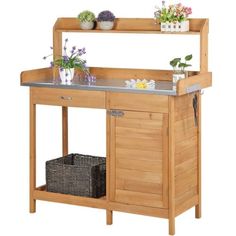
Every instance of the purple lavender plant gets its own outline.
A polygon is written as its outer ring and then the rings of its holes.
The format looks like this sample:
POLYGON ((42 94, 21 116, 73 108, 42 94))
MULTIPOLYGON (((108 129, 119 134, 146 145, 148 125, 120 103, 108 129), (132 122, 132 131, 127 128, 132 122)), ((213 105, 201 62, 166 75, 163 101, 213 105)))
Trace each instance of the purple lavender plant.
MULTIPOLYGON (((89 69, 86 64, 86 60, 85 60, 80 57, 86 54, 86 50, 83 46, 83 48, 78 48, 75 46, 71 47, 70 51, 68 47, 67 48, 68 39, 65 39, 63 48, 63 52, 62 55, 56 56, 53 61, 50 62, 50 66, 53 67, 58 67, 60 71, 61 72, 65 70, 66 71, 65 75, 67 78, 68 74, 69 76, 68 71, 73 68, 78 69, 84 72, 87 80, 92 82, 96 80, 96 77, 90 74, 89 69)), ((54 55, 52 53, 42 58, 45 60, 49 57, 54 55)), ((54 48, 50 47, 52 51, 52 49, 54 48)))
POLYGON ((107 10, 100 12, 97 19, 98 22, 105 21, 109 21, 113 22, 115 19, 115 15, 110 11, 107 10))
MULTIPOLYGON (((73 46, 69 52, 71 53, 68 53, 67 42, 68 44, 68 39, 65 39, 63 50, 63 55, 58 56, 54 59, 55 60, 50 62, 51 67, 56 66, 60 68, 61 69, 66 69, 75 68, 79 69, 83 71, 86 71, 87 69, 85 60, 80 57, 86 53, 86 52, 85 48, 80 48, 76 49, 76 46, 73 46)), ((51 55, 45 56, 43 58, 44 60, 51 56, 53 56, 53 54, 49 54, 51 55)), ((49 48, 53 49, 52 47, 49 48)))

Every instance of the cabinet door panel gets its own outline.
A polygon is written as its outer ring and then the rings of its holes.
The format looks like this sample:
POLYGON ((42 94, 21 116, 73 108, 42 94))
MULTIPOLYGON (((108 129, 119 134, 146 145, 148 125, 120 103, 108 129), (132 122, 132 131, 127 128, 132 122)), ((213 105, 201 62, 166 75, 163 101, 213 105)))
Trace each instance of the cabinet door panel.
POLYGON ((110 127, 112 152, 110 154, 111 165, 110 168, 110 173, 112 181, 110 182, 111 198, 110 200, 128 204, 166 208, 168 203, 167 194, 167 174, 168 176, 167 161, 168 156, 167 153, 168 148, 167 129, 168 118, 167 114, 143 112, 124 111, 124 116, 120 117, 111 116, 111 126, 110 127))

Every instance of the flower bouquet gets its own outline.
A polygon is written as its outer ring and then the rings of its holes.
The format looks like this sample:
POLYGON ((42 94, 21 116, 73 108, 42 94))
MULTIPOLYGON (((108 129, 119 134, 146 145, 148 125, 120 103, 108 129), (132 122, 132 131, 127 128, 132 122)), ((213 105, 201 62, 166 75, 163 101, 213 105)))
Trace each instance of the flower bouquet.
MULTIPOLYGON (((79 69, 85 73, 85 77, 89 79, 92 76, 93 80, 94 78, 95 77, 90 74, 88 69, 86 65, 86 60, 85 60, 81 58, 86 52, 85 48, 78 48, 77 50, 76 46, 73 46, 69 52, 67 47, 68 39, 65 39, 65 43, 63 49, 63 55, 59 56, 55 56, 57 57, 52 61, 51 62, 51 66, 53 67, 57 67, 59 70, 60 77, 62 85, 63 84, 69 84, 73 81, 75 69, 79 69)), ((49 55, 42 58, 47 59, 48 57, 54 55, 52 54, 49 55)), ((52 46, 51 49, 53 49, 52 46)))
POLYGON ((167 8, 165 5, 165 1, 162 1, 162 7, 156 7, 157 11, 154 12, 154 16, 157 21, 157 19, 160 21, 161 25, 161 31, 168 32, 185 32, 189 31, 189 24, 188 17, 192 12, 192 11, 191 7, 187 7, 182 5, 181 3, 170 5, 167 8))

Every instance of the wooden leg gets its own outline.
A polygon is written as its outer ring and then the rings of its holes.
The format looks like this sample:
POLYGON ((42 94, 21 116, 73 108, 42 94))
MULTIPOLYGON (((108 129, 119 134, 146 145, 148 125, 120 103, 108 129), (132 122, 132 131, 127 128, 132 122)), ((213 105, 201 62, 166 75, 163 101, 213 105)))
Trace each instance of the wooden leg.
POLYGON ((198 94, 198 190, 199 200, 199 204, 195 206, 195 218, 201 218, 201 96, 199 91, 198 94))
POLYGON ((62 107, 62 145, 63 149, 62 147, 62 152, 64 156, 68 154, 68 108, 66 107, 62 107))
POLYGON ((113 212, 110 210, 106 210, 106 223, 107 225, 111 225, 113 222, 113 212))
POLYGON ((175 235, 175 218, 173 217, 174 218, 169 218, 169 235, 175 235))
POLYGON ((175 109, 174 108, 174 98, 170 96, 169 101, 169 112, 170 110, 169 117, 169 197, 168 195, 169 203, 169 234, 174 236, 175 232, 175 136, 174 129, 175 131, 175 126, 174 121, 175 123, 174 113, 175 109))
POLYGON ((33 193, 36 187, 36 105, 34 104, 30 101, 30 161, 29 159, 30 163, 30 213, 34 213, 36 210, 36 201, 33 196, 33 193))
POLYGON ((195 218, 199 218, 197 219, 201 218, 201 205, 199 202, 199 204, 195 206, 195 218))

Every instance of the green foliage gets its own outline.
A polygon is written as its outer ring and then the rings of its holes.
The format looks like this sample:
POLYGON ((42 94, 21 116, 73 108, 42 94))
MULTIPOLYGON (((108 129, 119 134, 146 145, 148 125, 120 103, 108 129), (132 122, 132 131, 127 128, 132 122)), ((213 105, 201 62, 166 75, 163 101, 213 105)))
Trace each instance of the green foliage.
POLYGON ((95 21, 95 14, 93 12, 86 10, 82 12, 78 15, 78 19, 82 22, 91 22, 95 21))
POLYGON ((172 67, 176 67, 181 60, 181 58, 174 58, 171 62, 170 60, 170 64, 172 67))
POLYGON ((54 65, 57 66, 61 68, 67 69, 74 68, 82 70, 84 70, 85 66, 83 65, 85 65, 85 61, 75 56, 74 57, 70 56, 71 57, 64 57, 57 59, 54 61, 54 65))
POLYGON ((185 56, 185 62, 183 62, 182 63, 181 58, 174 58, 174 59, 170 61, 170 65, 172 66, 174 71, 176 72, 177 71, 181 71, 179 72, 183 73, 185 72, 185 68, 192 66, 190 65, 192 64, 187 64, 187 61, 190 61, 192 58, 192 54, 185 56))
POLYGON ((185 61, 190 61, 192 58, 192 53, 191 55, 187 55, 185 58, 185 61))

